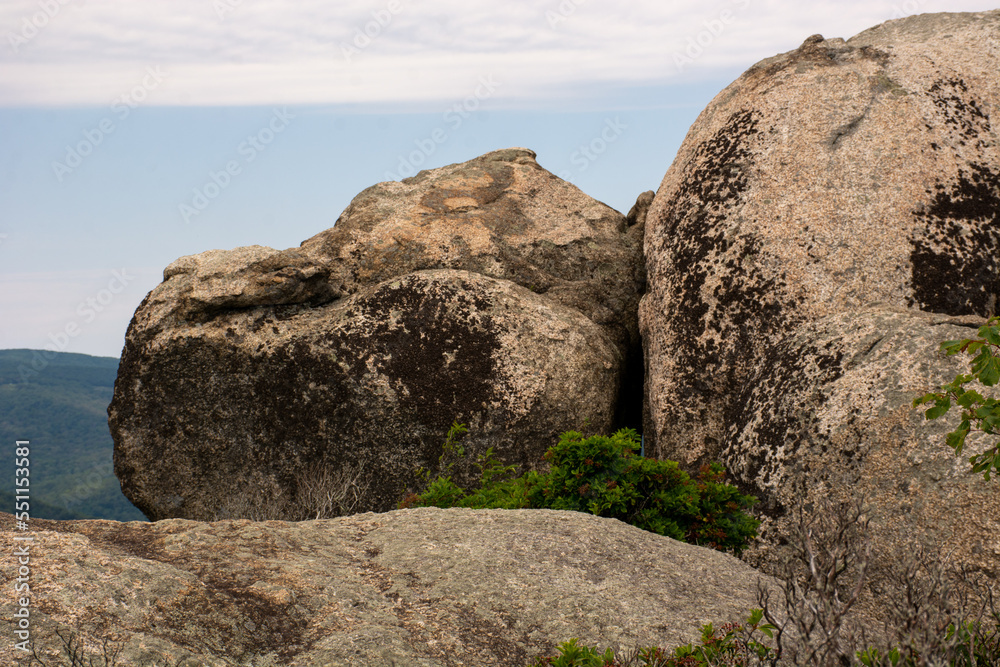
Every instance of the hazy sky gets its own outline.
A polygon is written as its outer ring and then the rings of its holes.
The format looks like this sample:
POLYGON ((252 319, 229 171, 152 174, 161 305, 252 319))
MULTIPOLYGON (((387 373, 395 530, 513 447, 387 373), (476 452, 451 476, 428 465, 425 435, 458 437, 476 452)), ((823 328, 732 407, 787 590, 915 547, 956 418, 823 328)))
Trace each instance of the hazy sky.
POLYGON ((811 2, 744 0, 705 2, 567 0, 484 2, 448 0, 372 0, 277 2, 270 0, 1 0, 0 13, 0 348, 26 347, 118 357, 131 314, 171 261, 184 254, 254 244, 288 248, 332 225, 352 197, 367 186, 513 145, 536 150, 540 164, 624 213, 640 192, 657 187, 692 121, 713 96, 756 61, 797 47, 811 34, 846 38, 883 21, 921 12, 991 10, 992 3, 926 0, 811 2))

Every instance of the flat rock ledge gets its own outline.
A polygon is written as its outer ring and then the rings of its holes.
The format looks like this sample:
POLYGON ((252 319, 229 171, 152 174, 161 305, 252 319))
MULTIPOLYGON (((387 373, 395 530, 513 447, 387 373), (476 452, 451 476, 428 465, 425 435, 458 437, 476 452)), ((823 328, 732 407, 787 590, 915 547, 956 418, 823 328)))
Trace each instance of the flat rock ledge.
MULTIPOLYGON (((755 605, 758 579, 780 599, 778 584, 730 555, 659 536, 614 520, 573 512, 541 510, 449 510, 421 508, 297 523, 236 521, 206 523, 174 518, 154 523, 98 521, 32 521, 30 534, 16 530, 13 516, 0 513, 0 533, 4 544, 15 544, 12 537, 31 535, 31 627, 38 653, 54 657, 60 645, 56 630, 73 632, 87 651, 99 651, 103 639, 123 645, 118 664, 357 666, 524 665, 574 636, 587 643, 628 649, 654 644, 671 647, 699 639, 701 624, 742 620, 755 605)), ((2 590, 5 609, 14 608, 14 587, 9 580, 2 590)), ((7 642, 5 665, 24 658, 7 642)))

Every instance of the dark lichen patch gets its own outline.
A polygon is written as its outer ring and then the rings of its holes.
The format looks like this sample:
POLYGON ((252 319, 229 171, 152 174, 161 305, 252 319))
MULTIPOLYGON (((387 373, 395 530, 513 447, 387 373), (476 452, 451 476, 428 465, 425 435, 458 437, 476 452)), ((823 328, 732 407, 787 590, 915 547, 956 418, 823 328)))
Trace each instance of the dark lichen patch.
POLYGON ((974 148, 985 148, 988 144, 991 131, 989 116, 983 109, 983 103, 975 98, 964 81, 958 78, 937 80, 928 90, 927 94, 937 109, 937 113, 959 145, 967 146, 971 143, 974 148))
POLYGON ((215 598, 216 603, 209 606, 212 615, 219 615, 228 618, 237 619, 240 627, 227 633, 229 641, 225 642, 225 656, 243 660, 249 657, 275 654, 284 661, 290 660, 300 653, 310 650, 316 640, 306 638, 311 621, 301 608, 297 608, 294 602, 279 603, 259 594, 228 578, 215 575, 202 578, 207 588, 209 599, 215 598), (222 609, 232 610, 223 615, 222 609))
POLYGON ((164 562, 171 560, 163 547, 163 535, 154 530, 153 524, 130 523, 126 524, 110 524, 105 531, 103 525, 98 525, 98 530, 90 530, 88 524, 78 523, 68 526, 66 532, 71 532, 84 534, 93 542, 111 551, 125 554, 149 560, 164 562))
POLYGON ((918 222, 918 235, 911 238, 912 292, 907 304, 927 311, 955 316, 966 315, 987 316, 996 313, 996 298, 1000 291, 1000 262, 997 257, 1000 246, 1000 173, 983 164, 972 164, 967 171, 960 171, 956 181, 948 187, 939 184, 927 193, 933 197, 929 206, 912 212, 918 222))
POLYGON ((731 471, 740 482, 742 491, 756 496, 762 501, 757 510, 775 519, 786 511, 772 492, 780 475, 788 475, 789 468, 800 458, 795 454, 815 440, 813 421, 818 408, 826 401, 821 388, 839 379, 844 373, 844 354, 833 341, 824 345, 802 344, 782 340, 770 346, 752 370, 727 412, 728 432, 722 458, 730 463, 731 471))
POLYGON ((365 373, 366 355, 357 355, 362 350, 374 350, 376 358, 376 372, 391 381, 401 410, 432 430, 443 433, 455 419, 466 419, 485 410, 496 398, 494 386, 500 342, 490 311, 492 303, 480 289, 463 281, 453 284, 431 281, 419 276, 407 276, 397 281, 381 286, 359 308, 366 321, 373 323, 370 329, 346 331, 338 335, 338 346, 348 358, 355 357, 355 372, 365 373))
MULTIPOLYGON (((709 406, 726 404, 743 384, 747 359, 753 359, 772 333, 786 328, 790 318, 781 297, 785 287, 783 276, 770 274, 761 266, 762 244, 754 234, 742 231, 733 218, 747 189, 754 165, 755 143, 759 141, 759 114, 751 109, 732 114, 722 128, 697 148, 679 189, 674 193, 658 223, 665 228, 650 235, 662 246, 651 253, 650 270, 652 274, 662 264, 661 289, 670 295, 670 323, 675 347, 671 350, 684 376, 676 382, 682 401, 703 411, 716 409, 709 406), (705 287, 710 276, 718 279, 711 292, 705 287)), ((718 439, 722 423, 713 425, 718 439)), ((685 431, 681 426, 677 438, 685 431)))

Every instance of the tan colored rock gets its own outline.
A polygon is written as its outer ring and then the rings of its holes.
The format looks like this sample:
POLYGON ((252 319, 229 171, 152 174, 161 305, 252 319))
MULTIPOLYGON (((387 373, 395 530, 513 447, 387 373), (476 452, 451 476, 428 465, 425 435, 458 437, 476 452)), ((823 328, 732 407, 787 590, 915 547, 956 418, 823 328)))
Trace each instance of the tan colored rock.
MULTIPOLYGON (((524 667, 534 656, 555 654, 555 645, 575 636, 585 643, 629 649, 654 644, 670 647, 698 640, 701 624, 743 620, 755 603, 758 578, 776 597, 781 595, 775 583, 729 555, 665 538, 616 521, 581 513, 549 511, 447 510, 428 508, 297 523, 232 521, 210 523, 170 520, 150 524, 103 521, 33 522, 31 627, 39 655, 55 659, 61 647, 53 632, 75 633, 91 656, 104 640, 123 645, 119 664, 241 665, 352 666, 365 667, 466 665, 524 667)), ((0 536, 8 544, 15 534, 13 516, 0 513, 0 536)), ((11 614, 4 614, 6 664, 13 664, 11 614)), ((13 586, 3 586, 3 608, 13 610, 13 586)))
POLYGON ((824 498, 845 500, 858 495, 867 498, 874 530, 872 581, 876 589, 885 573, 912 553, 914 543, 929 545, 934 554, 953 554, 958 561, 995 579, 1000 577, 1000 496, 996 482, 971 473, 968 457, 983 451, 996 440, 973 434, 961 458, 945 445, 945 434, 957 425, 957 415, 930 423, 911 404, 915 397, 934 390, 969 368, 965 360, 938 353, 940 341, 974 337, 981 321, 976 318, 954 318, 900 309, 881 308, 832 315, 804 325, 774 348, 765 363, 757 364, 738 398, 744 409, 730 424, 721 458, 749 492, 763 499, 761 538, 746 554, 744 559, 770 572, 779 554, 775 545, 784 543, 794 529, 794 517, 785 511, 801 501, 818 507, 824 498))
POLYGON ((694 465, 719 459, 747 491, 758 495, 768 516, 762 543, 748 556, 766 570, 776 564, 775 546, 787 535, 789 508, 799 501, 866 492, 874 509, 879 564, 891 567, 909 555, 908 539, 929 541, 953 552, 957 561, 1000 575, 1000 495, 944 444, 944 433, 957 424, 926 424, 909 403, 966 368, 959 359, 940 360, 937 344, 948 338, 969 337, 995 309, 1000 286, 1000 150, 997 133, 1000 85, 1000 12, 924 15, 888 22, 846 41, 812 36, 799 49, 761 61, 718 95, 697 119, 663 181, 647 217, 645 243, 650 290, 639 307, 648 370, 645 443, 656 455, 694 465))
POLYGON ((623 352, 638 339, 635 312, 643 284, 642 229, 627 229, 624 216, 539 166, 534 152, 520 147, 495 151, 463 163, 425 171, 403 181, 378 183, 357 195, 333 227, 302 243, 302 252, 322 265, 330 266, 341 290, 348 293, 359 287, 414 271, 438 268, 461 269, 511 281, 580 311, 607 330, 623 352))
POLYGON ((644 225, 649 209, 653 202, 655 197, 655 192, 651 190, 642 193, 638 196, 635 203, 626 216, 627 223, 630 227, 634 225, 644 225))
POLYGON ((177 318, 194 321, 209 319, 217 312, 253 307, 294 304, 320 304, 328 302, 340 296, 329 283, 329 270, 308 259, 296 250, 279 251, 261 246, 248 246, 229 251, 214 250, 178 259, 164 270, 164 282, 171 281, 169 290, 160 290, 154 302, 166 305, 177 318))
MULTIPOLYGON (((616 408, 621 356, 603 330, 579 312, 511 283, 463 271, 436 270, 412 273, 361 290, 321 308, 300 307, 279 313, 265 307, 221 312, 197 326, 162 327, 162 319, 145 319, 155 306, 142 307, 133 321, 109 414, 115 441, 115 469, 125 495, 152 520, 176 517, 297 519, 331 515, 304 498, 310 487, 336 479, 351 486, 351 511, 391 510, 418 481, 417 468, 436 470, 444 435, 455 419, 468 424, 471 432, 463 442, 472 461, 490 446, 501 460, 525 470, 542 465, 541 457, 563 431, 581 427, 584 419, 601 432, 611 428, 616 408)), ((468 485, 476 469, 467 465, 454 481, 468 485)), ((157 288, 146 303, 161 303, 157 288)))
MULTIPOLYGON (((287 251, 255 246, 182 257, 166 268, 163 281, 138 307, 129 328, 109 420, 116 447, 116 470, 126 495, 151 518, 303 518, 391 508, 416 484, 418 467, 436 473, 443 439, 454 420, 470 425, 465 443, 471 461, 491 447, 501 460, 525 470, 541 465, 541 456, 563 432, 584 427, 606 432, 640 406, 642 397, 618 389, 642 386, 637 307, 644 283, 640 224, 627 229, 625 217, 541 168, 530 150, 514 148, 372 187, 358 195, 332 228, 287 251)), ((469 483, 476 470, 470 464, 456 471, 456 482, 469 483)))
POLYGON ((1000 243, 1000 155, 995 118, 1000 104, 1000 10, 975 14, 934 14, 891 21, 847 41, 810 37, 799 49, 758 63, 716 97, 697 119, 666 175, 648 215, 645 247, 650 288, 640 312, 649 367, 647 386, 652 422, 645 436, 660 454, 690 462, 715 456, 724 445, 729 401, 767 349, 803 322, 880 303, 952 315, 993 313, 1000 283, 997 248, 1000 243))

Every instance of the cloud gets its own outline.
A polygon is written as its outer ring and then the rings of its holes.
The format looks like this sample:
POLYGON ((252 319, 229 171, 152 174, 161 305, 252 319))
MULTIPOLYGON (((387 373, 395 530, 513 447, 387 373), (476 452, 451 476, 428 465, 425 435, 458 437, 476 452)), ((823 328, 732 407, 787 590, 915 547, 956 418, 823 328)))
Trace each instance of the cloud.
POLYGON ((287 3, 270 0, 180 0, 138 3, 121 0, 9 0, 0 6, 0 31, 6 39, 0 54, 0 106, 104 106, 136 85, 147 65, 161 66, 170 76, 149 103, 167 105, 343 104, 418 104, 461 99, 480 76, 493 75, 503 82, 500 103, 525 106, 586 94, 595 87, 660 85, 693 80, 726 69, 744 69, 759 59, 798 47, 806 36, 848 37, 885 20, 914 12, 987 10, 988 3, 918 0, 794 3, 789 0, 723 0, 708 4, 635 0, 611 4, 594 0, 512 0, 503 4, 445 0, 354 0, 332 3, 321 0, 287 3))

